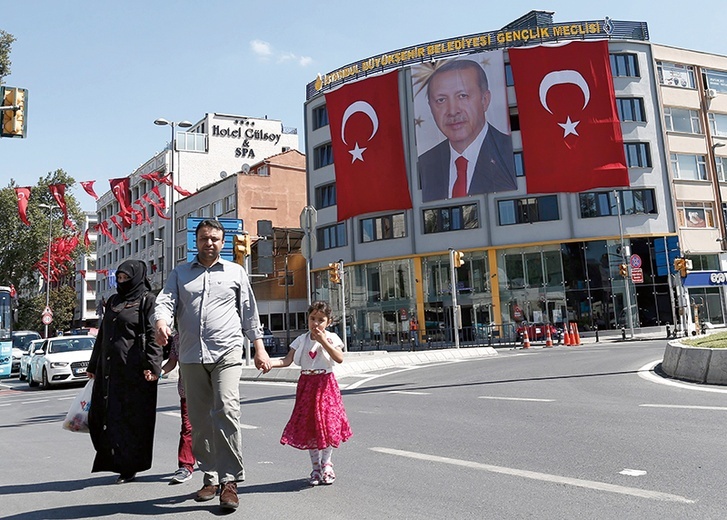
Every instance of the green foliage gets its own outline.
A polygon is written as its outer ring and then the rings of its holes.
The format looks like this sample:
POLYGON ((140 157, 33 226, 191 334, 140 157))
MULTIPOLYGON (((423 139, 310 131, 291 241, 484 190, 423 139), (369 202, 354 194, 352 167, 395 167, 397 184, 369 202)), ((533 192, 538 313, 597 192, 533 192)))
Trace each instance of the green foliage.
MULTIPOLYGON (((50 291, 50 306, 53 312, 53 321, 49 326, 49 334, 54 335, 56 330, 67 330, 71 328, 76 300, 76 294, 74 289, 66 284, 50 291)), ((15 330, 36 330, 43 334, 45 327, 41 321, 41 315, 46 303, 45 293, 41 293, 31 298, 19 301, 18 320, 15 326, 15 330)))
POLYGON ((3 78, 11 73, 10 67, 11 67, 10 55, 12 44, 15 40, 14 36, 0 29, 0 85, 3 85, 3 78))

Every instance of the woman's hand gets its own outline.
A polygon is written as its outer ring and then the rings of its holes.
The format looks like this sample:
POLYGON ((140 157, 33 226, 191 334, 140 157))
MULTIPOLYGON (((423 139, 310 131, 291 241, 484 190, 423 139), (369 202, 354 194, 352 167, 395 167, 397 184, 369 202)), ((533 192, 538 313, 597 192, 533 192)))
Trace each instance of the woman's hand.
POLYGON ((144 370, 143 372, 145 380, 150 382, 157 381, 159 377, 150 370, 144 370))

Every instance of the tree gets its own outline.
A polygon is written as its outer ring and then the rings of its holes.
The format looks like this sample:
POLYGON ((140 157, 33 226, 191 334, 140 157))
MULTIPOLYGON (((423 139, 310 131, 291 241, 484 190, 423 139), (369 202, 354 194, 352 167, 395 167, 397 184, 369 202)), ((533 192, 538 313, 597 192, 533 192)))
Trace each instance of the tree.
MULTIPOLYGON (((45 306, 45 291, 41 292, 43 285, 41 273, 33 266, 47 254, 49 238, 49 231, 52 239, 79 232, 63 229, 63 215, 58 209, 53 210, 52 223, 49 217, 49 210, 38 206, 43 203, 58 208, 47 186, 53 184, 64 184, 69 188, 75 184, 75 180, 62 170, 58 169, 39 179, 37 184, 32 186, 26 215, 32 226, 27 226, 19 220, 17 198, 14 188, 18 186, 12 179, 9 186, 0 190, 0 222, 4 223, 0 228, 0 285, 14 284, 22 300, 24 295, 31 295, 30 299, 34 301, 33 295, 42 295, 42 303, 38 302, 32 312, 39 323, 42 310, 45 306)), ((77 199, 67 191, 65 199, 69 217, 79 228, 84 216, 77 199)), ((60 282, 51 284, 51 301, 54 301, 54 293, 65 284, 60 282)), ((75 276, 73 267, 69 262, 69 274, 66 285, 73 284, 75 276)), ((82 243, 73 254, 73 262, 81 254, 86 253, 82 243)), ((25 302, 20 301, 20 314, 24 315, 25 302)), ((53 306, 55 324, 61 319, 53 306)))
POLYGON ((11 67, 10 55, 12 44, 15 40, 14 36, 0 29, 0 85, 3 85, 3 78, 9 75, 11 71, 10 67, 11 67))
MULTIPOLYGON (((69 330, 73 321, 74 309, 77 303, 75 290, 67 285, 63 285, 50 291, 50 301, 49 305, 53 311, 53 321, 49 326, 49 335, 54 335, 55 330, 69 330)), ((19 301, 18 320, 15 326, 15 330, 36 330, 43 334, 45 327, 41 321, 41 315, 46 303, 45 293, 41 293, 31 298, 19 301)))

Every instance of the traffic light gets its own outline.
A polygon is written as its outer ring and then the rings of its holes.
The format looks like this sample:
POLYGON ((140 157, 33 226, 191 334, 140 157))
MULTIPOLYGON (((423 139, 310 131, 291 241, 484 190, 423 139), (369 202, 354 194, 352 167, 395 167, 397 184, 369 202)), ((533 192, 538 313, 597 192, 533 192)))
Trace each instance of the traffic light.
POLYGON ((687 260, 684 258, 674 258, 674 270, 678 272, 682 278, 686 277, 688 273, 688 269, 687 260))
POLYGON ((1 115, 0 137, 15 137, 24 138, 26 135, 26 116, 27 90, 13 87, 0 87, 0 93, 2 110, 1 115))
POLYGON ((245 263, 245 258, 251 254, 251 238, 249 234, 238 234, 233 237, 233 252, 234 262, 244 266, 245 263))
POLYGON ((328 267, 329 275, 329 279, 331 283, 340 284, 341 282, 340 272, 339 267, 339 263, 329 263, 329 269, 328 267))
POLYGON ((464 253, 455 250, 454 252, 453 250, 453 265, 456 269, 462 266, 464 261, 464 253))
POLYGON ((619 272, 622 277, 627 278, 629 275, 628 269, 628 265, 624 263, 623 263, 619 265, 619 272))

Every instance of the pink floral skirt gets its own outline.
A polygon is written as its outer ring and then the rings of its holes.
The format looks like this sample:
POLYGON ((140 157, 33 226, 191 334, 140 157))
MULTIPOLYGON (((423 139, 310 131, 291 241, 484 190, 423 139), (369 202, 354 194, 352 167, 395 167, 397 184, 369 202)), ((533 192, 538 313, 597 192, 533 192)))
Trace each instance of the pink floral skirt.
POLYGON ((353 435, 348 421, 337 381, 333 373, 311 375, 300 375, 297 386, 295 405, 290 419, 284 429, 280 442, 299 449, 323 449, 329 446, 337 447, 353 435))

